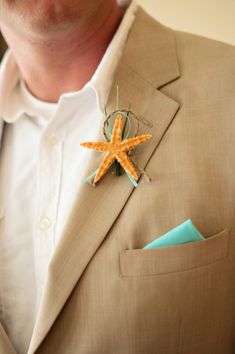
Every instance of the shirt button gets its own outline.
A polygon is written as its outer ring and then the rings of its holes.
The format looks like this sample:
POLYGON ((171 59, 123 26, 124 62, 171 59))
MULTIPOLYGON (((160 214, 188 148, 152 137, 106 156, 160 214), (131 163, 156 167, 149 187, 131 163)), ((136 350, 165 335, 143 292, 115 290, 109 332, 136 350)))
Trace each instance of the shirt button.
POLYGON ((45 141, 46 141, 47 145, 52 146, 58 143, 59 141, 58 137, 56 135, 52 134, 53 135, 48 136, 45 141))
POLYGON ((43 230, 48 230, 46 229, 50 228, 51 224, 51 222, 49 218, 45 217, 41 219, 40 224, 40 229, 43 230))

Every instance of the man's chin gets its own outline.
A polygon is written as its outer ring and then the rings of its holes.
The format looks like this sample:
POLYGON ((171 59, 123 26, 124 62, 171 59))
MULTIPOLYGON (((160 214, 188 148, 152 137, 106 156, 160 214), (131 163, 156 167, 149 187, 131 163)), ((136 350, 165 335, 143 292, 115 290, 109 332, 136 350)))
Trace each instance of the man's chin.
POLYGON ((21 3, 16 2, 12 4, 4 3, 1 7, 1 0, 0 1, 0 18, 1 22, 4 22, 10 26, 15 26, 20 31, 26 32, 29 31, 36 34, 53 33, 60 31, 64 31, 78 22, 79 15, 78 13, 78 9, 74 10, 74 7, 65 6, 63 7, 55 6, 55 2, 49 1, 42 2, 35 4, 34 0, 32 2, 36 6, 26 6, 23 0, 21 3))

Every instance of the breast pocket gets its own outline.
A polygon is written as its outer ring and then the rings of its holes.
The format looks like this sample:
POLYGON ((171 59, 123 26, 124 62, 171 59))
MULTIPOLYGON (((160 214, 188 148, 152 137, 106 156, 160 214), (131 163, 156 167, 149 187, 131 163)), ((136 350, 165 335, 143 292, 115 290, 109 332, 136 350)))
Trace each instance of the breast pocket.
POLYGON ((225 229, 220 232, 203 240, 178 245, 152 249, 125 249, 120 252, 120 276, 125 277, 130 277, 147 276, 164 274, 183 271, 205 266, 222 260, 227 257, 229 248, 230 229, 225 229))

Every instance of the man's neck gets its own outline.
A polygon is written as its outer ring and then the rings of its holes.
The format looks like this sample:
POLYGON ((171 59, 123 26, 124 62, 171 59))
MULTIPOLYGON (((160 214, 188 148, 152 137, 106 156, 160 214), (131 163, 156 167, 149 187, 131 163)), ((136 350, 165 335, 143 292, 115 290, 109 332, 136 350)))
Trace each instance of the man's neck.
POLYGON ((96 26, 91 25, 84 31, 76 30, 69 33, 64 33, 57 37, 49 38, 28 38, 25 36, 21 36, 5 27, 3 31, 21 72, 21 74, 27 86, 33 95, 39 99, 48 102, 57 102, 62 93, 80 90, 91 78, 100 62, 109 44, 119 25, 123 15, 124 10, 120 9, 115 3, 111 9, 104 14, 106 15, 96 20, 96 26))

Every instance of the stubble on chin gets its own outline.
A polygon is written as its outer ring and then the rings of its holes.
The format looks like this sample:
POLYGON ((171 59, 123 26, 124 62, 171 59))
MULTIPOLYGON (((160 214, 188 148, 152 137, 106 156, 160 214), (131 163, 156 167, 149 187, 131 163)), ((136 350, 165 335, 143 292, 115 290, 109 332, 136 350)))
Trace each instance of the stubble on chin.
POLYGON ((41 1, 19 0, 0 0, 0 22, 4 23, 9 26, 17 28, 21 31, 28 31, 38 33, 48 31, 55 31, 61 29, 66 29, 66 27, 70 26, 78 20, 79 14, 79 8, 75 8, 76 0, 67 3, 71 6, 66 6, 64 1, 50 1, 42 3, 41 1))
POLYGON ((48 39, 57 39, 61 40, 68 35, 79 32, 88 33, 94 24, 98 23, 99 16, 101 16, 100 9, 108 5, 109 1, 111 2, 114 0, 0 0, 0 30, 2 25, 8 28, 11 32, 18 33, 22 38, 34 40, 48 39))

